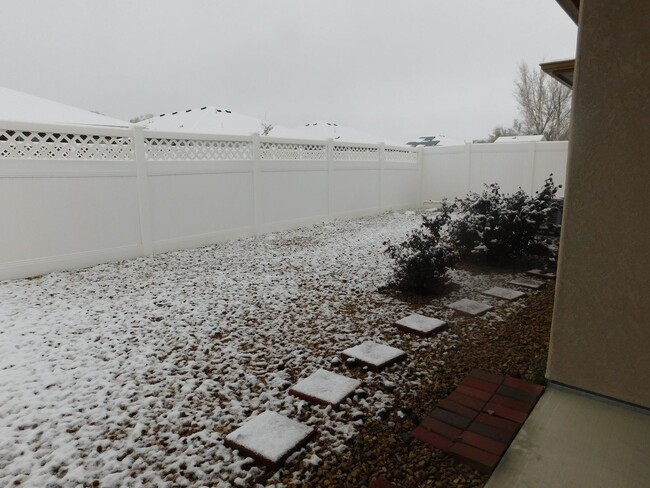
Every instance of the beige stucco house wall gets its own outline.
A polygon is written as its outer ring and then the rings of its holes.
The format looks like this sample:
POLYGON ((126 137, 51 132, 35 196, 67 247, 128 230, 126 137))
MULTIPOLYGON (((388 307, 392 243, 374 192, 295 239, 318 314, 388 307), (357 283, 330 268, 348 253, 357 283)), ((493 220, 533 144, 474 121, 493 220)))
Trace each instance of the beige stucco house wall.
POLYGON ((650 23, 650 2, 643 0, 608 2, 600 0, 582 0, 580 4, 579 33, 574 89, 573 126, 570 140, 563 230, 547 377, 552 380, 650 408, 650 23))

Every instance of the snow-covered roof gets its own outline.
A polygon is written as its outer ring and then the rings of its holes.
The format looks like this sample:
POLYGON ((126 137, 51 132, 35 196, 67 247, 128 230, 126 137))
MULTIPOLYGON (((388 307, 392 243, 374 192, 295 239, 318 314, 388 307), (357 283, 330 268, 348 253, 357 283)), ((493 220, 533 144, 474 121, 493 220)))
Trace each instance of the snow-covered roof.
POLYGON ((0 86, 0 120, 5 121, 28 123, 57 124, 68 124, 117 127, 130 127, 129 122, 124 121, 54 101, 0 86))
MULTIPOLYGON (((230 110, 209 106, 183 110, 162 114, 141 121, 134 125, 145 127, 151 130, 167 132, 188 132, 210 134, 235 135, 250 135, 254 133, 261 133, 263 121, 257 118, 237 113, 230 110)), ((274 124, 273 128, 268 135, 272 137, 293 137, 293 130, 274 124)))
POLYGON ((444 135, 440 134, 441 135, 419 137, 418 141, 412 141, 405 143, 408 145, 414 147, 422 146, 427 147, 436 146, 436 147, 464 145, 465 141, 450 138, 444 135))
POLYGON ((404 145, 393 141, 386 140, 386 138, 333 123, 320 120, 291 129, 293 137, 318 140, 325 140, 332 139, 336 141, 367 143, 376 144, 382 142, 389 145, 404 145))
POLYGON ((521 136, 502 136, 496 139, 493 143, 506 143, 527 142, 539 142, 546 141, 546 137, 543 135, 529 135, 525 136, 519 135, 521 136))

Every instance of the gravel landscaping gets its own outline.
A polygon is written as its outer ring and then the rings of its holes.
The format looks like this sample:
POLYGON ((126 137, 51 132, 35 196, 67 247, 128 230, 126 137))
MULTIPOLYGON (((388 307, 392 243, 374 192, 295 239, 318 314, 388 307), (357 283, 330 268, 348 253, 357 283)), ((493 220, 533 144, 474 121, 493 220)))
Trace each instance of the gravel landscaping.
POLYGON ((277 486, 365 486, 380 473, 403 487, 440 486, 482 486, 487 478, 410 438, 407 432, 474 367, 535 380, 542 378, 548 343, 554 284, 539 290, 525 290, 528 296, 511 302, 483 295, 483 291, 526 277, 525 270, 462 266, 451 273, 454 284, 448 295, 430 300, 410 300, 377 290, 390 279, 390 261, 383 253, 383 241, 399 242, 422 221, 417 212, 390 212, 377 216, 236 240, 204 248, 178 252, 0 284, 0 486, 84 486, 277 486), (252 416, 270 410, 313 427, 316 436, 274 473, 225 446, 224 438, 252 416), (288 393, 289 388, 321 368, 359 380, 363 384, 337 408, 315 405, 288 393), (342 362, 340 353, 369 340, 406 351, 407 359, 377 373, 342 362), (448 322, 450 328, 430 338, 398 331, 393 322, 415 312, 448 322), (495 309, 479 317, 462 316, 444 305, 465 298, 492 305, 495 309))

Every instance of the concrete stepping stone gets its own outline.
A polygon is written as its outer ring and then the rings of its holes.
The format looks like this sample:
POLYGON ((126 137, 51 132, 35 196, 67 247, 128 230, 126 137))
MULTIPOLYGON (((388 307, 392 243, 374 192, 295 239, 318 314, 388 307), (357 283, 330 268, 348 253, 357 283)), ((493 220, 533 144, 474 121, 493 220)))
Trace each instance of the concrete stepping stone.
POLYGON ((541 281, 530 279, 522 278, 518 278, 508 282, 508 283, 512 285, 519 286, 531 289, 539 289, 545 287, 546 283, 541 281))
POLYGON ((445 322, 434 318, 428 317, 418 314, 413 314, 395 322, 393 325, 402 331, 412 333, 420 336, 427 337, 446 329, 449 325, 445 322))
POLYGON ((556 273, 550 272, 544 270, 538 269, 532 269, 526 272, 529 274, 535 276, 552 279, 556 278, 556 273))
POLYGON ((296 396, 310 402, 325 405, 337 406, 357 389, 362 383, 358 380, 341 375, 322 369, 320 369, 308 377, 298 382, 296 385, 289 389, 289 394, 296 396))
POLYGON ((507 300, 509 301, 513 301, 526 295, 526 293, 517 290, 499 287, 493 287, 481 293, 485 295, 507 300))
POLYGON ((367 341, 359 345, 345 350, 341 354, 346 359, 354 359, 359 363, 367 367, 373 371, 378 372, 387 367, 406 358, 406 352, 386 345, 380 344, 371 341, 367 341))
POLYGON ((249 419, 240 427, 225 437, 225 445, 242 453, 269 468, 276 469, 288 458, 291 453, 305 445, 314 433, 314 429, 308 426, 272 411, 266 411, 249 419))
POLYGON ((445 306, 458 312, 466 314, 472 316, 478 316, 483 314, 489 311, 495 308, 487 304, 467 299, 462 299, 445 306))

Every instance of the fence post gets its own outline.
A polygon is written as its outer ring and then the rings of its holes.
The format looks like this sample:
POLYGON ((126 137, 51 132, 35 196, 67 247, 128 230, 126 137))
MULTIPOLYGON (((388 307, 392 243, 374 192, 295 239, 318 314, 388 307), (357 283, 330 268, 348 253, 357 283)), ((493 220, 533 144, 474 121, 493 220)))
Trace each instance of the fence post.
POLYGON ((139 212, 140 230, 142 249, 144 256, 149 256, 153 255, 153 243, 151 227, 151 213, 149 193, 149 186, 147 170, 146 151, 144 136, 144 127, 132 126, 137 185, 139 212))
POLYGON ((252 136, 252 149, 253 181, 253 200, 254 222, 254 229, 255 235, 261 235, 262 219, 262 203, 261 158, 260 137, 259 133, 254 133, 252 136))
POLYGON ((418 208, 423 207, 424 199, 424 189, 425 185, 424 172, 424 152, 423 147, 416 147, 415 149, 417 158, 419 181, 420 183, 418 189, 417 200, 416 205, 417 203, 418 208))
POLYGON ((379 212, 381 213, 384 209, 384 195, 385 169, 385 145, 383 142, 378 144, 379 170, 379 212))
POLYGON ((472 143, 466 143, 465 146, 466 157, 468 168, 468 175, 467 192, 468 194, 471 190, 472 168, 472 143))
POLYGON ((334 161, 334 144, 333 139, 328 139, 326 146, 327 170, 327 220, 330 221, 334 218, 334 167, 333 169, 334 161))
POLYGON ((535 190, 534 186, 535 174, 535 163, 536 147, 537 143, 532 141, 528 143, 528 166, 530 173, 530 196, 534 195, 535 190))

